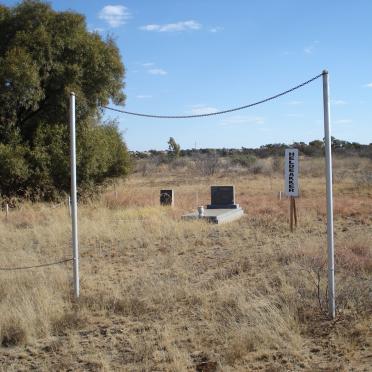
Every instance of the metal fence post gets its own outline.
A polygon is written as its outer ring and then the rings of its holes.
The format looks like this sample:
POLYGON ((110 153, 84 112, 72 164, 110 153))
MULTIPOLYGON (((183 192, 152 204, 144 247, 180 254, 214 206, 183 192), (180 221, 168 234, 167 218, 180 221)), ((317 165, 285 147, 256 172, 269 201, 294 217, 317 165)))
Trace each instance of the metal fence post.
POLYGON ((324 116, 325 153, 326 169, 326 182, 327 204, 327 236, 328 258, 328 310, 330 318, 335 318, 335 288, 334 265, 334 246, 333 211, 333 202, 332 179, 332 164, 331 141, 330 118, 329 82, 329 75, 327 70, 323 70, 323 94, 324 116))
POLYGON ((71 176, 71 209, 72 231, 73 271, 74 291, 75 299, 79 298, 80 291, 79 278, 79 262, 78 239, 77 212, 77 201, 76 178, 76 145, 75 116, 75 93, 71 92, 70 95, 70 154, 71 176))

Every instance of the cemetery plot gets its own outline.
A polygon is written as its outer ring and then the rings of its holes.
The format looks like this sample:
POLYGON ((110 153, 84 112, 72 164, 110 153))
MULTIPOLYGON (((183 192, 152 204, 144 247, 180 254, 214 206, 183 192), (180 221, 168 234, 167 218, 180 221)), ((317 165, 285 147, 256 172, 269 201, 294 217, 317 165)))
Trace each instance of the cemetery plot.
POLYGON ((202 219, 212 223, 220 224, 223 223, 231 222, 240 218, 244 215, 243 209, 239 207, 239 204, 235 204, 235 190, 234 186, 211 186, 211 204, 207 205, 207 209, 206 207, 201 214, 200 209, 201 207, 198 208, 198 211, 186 214, 182 216, 183 219, 188 220, 202 219))

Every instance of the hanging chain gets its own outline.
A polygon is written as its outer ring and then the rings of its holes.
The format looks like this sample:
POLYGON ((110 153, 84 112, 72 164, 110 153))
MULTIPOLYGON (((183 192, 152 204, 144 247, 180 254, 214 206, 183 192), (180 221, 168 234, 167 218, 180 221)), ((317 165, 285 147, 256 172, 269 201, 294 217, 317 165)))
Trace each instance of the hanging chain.
POLYGON ((323 76, 324 72, 294 87, 282 92, 259 101, 253 103, 238 107, 216 112, 202 114, 188 115, 161 115, 141 113, 127 111, 114 108, 106 106, 101 106, 101 108, 129 115, 151 118, 168 119, 181 119, 198 118, 211 116, 224 114, 233 112, 241 110, 262 104, 280 97, 290 93, 314 81, 323 76))

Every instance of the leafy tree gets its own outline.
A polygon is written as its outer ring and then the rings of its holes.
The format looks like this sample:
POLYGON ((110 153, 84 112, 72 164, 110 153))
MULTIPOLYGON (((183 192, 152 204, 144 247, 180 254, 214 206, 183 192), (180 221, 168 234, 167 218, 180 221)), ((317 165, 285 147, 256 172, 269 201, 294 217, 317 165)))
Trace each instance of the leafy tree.
POLYGON ((17 191, 24 186, 24 182, 30 177, 27 161, 26 163, 25 156, 29 152, 26 147, 19 145, 14 146, 0 143, 0 171, 1 189, 2 193, 7 194, 12 194, 15 190, 17 191))
POLYGON ((87 32, 84 16, 71 12, 56 12, 47 4, 37 0, 25 0, 13 8, 0 7, 0 37, 2 41, 0 47, 0 118, 7 123, 16 123, 24 133, 29 134, 41 119, 47 124, 58 123, 67 116, 68 104, 67 97, 70 91, 74 91, 78 98, 79 105, 76 119, 81 120, 96 112, 97 105, 106 105, 111 98, 117 104, 124 104, 125 97, 122 91, 124 71, 119 52, 112 38, 104 40, 96 33, 87 32))
POLYGON ((38 0, 25 0, 11 8, 0 5, 0 145, 0 172, 0 193, 4 195, 37 195, 44 198, 53 198, 62 191, 69 191, 69 137, 67 120, 68 116, 69 92, 74 91, 77 98, 77 109, 78 180, 81 191, 87 187, 103 183, 107 178, 125 175, 128 171, 129 163, 127 149, 115 124, 106 125, 100 124, 100 113, 97 107, 108 104, 112 100, 116 104, 124 104, 125 98, 123 91, 125 70, 117 47, 111 36, 104 40, 96 33, 88 31, 84 16, 73 12, 58 12, 53 10, 49 4, 38 0))
POLYGON ((181 151, 180 145, 176 143, 175 139, 172 137, 171 136, 168 142, 169 148, 169 154, 174 157, 177 158, 180 156, 180 149, 181 151))
POLYGON ((320 140, 314 140, 310 142, 309 141, 309 146, 319 149, 323 149, 324 147, 324 142, 320 140))

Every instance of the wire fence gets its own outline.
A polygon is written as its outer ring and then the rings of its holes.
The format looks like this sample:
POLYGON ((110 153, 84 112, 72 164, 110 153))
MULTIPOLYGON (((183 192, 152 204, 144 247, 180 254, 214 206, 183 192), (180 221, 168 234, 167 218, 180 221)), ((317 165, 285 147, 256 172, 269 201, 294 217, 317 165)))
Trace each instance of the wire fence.
POLYGON ((25 270, 30 269, 47 267, 62 264, 68 262, 73 261, 73 258, 67 258, 58 261, 47 263, 36 265, 30 266, 10 267, 0 267, 0 271, 12 271, 25 270))
POLYGON ((182 119, 199 118, 218 115, 225 114, 245 109, 265 103, 278 98, 282 96, 286 95, 311 83, 321 77, 326 73, 322 71, 322 73, 308 80, 289 89, 274 95, 258 101, 245 105, 216 112, 200 114, 188 115, 164 115, 141 113, 122 110, 106 106, 101 106, 101 108, 129 115, 137 116, 142 117, 164 119, 182 119))
MULTIPOLYGON (((48 267, 63 264, 71 262, 75 259, 71 258, 65 258, 58 261, 29 266, 9 267, 0 267, 0 271, 16 271, 32 269, 36 269, 48 267)), ((335 274, 369 282, 372 282, 372 278, 364 275, 359 272, 354 272, 350 270, 346 270, 342 268, 338 268, 340 269, 335 270, 335 274)), ((79 260, 89 258, 93 257, 88 257, 83 255, 90 252, 86 251, 80 255, 79 260)), ((303 269, 299 269, 305 271, 310 274, 314 273, 316 275, 317 271, 313 271, 309 268, 310 269, 303 269)), ((319 272, 324 270, 323 266, 319 272)), ((107 260, 107 257, 104 259, 107 260)))

